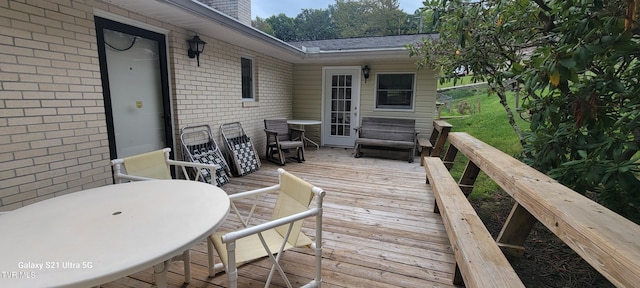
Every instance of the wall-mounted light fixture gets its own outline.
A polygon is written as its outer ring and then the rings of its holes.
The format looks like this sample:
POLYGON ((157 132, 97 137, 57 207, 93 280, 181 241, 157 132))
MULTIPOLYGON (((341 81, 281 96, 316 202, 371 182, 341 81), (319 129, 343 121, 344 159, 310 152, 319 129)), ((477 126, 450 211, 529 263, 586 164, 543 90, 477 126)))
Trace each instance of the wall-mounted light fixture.
POLYGON ((365 65, 362 69, 364 80, 365 78, 365 84, 370 76, 370 69, 368 65, 365 65))
POLYGON ((188 56, 191 58, 197 58, 197 64, 199 67, 199 54, 203 52, 204 48, 207 43, 203 41, 198 37, 200 36, 195 35, 192 39, 188 40, 187 40, 189 47, 188 52, 188 56))

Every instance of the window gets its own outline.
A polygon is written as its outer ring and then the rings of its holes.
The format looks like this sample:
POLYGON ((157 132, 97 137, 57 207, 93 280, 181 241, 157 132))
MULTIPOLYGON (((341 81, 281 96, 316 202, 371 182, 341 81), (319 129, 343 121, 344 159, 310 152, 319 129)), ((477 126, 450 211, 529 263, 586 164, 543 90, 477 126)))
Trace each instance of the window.
POLYGON ((242 88, 242 100, 254 100, 253 72, 253 66, 252 59, 246 58, 241 58, 242 88))
POLYGON ((377 74, 376 99, 376 109, 387 109, 412 110, 414 101, 414 84, 415 74, 412 73, 408 74, 395 73, 393 74, 377 74))

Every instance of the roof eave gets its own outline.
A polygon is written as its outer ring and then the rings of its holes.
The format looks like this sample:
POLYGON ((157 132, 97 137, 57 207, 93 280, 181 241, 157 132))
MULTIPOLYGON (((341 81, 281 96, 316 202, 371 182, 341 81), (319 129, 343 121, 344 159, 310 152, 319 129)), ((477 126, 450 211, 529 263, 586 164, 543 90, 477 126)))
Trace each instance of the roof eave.
POLYGON ((379 48, 377 49, 362 49, 340 50, 325 50, 314 53, 307 53, 300 63, 344 63, 345 61, 354 62, 369 62, 374 60, 378 62, 385 61, 412 61, 409 52, 406 48, 379 48))
POLYGON ((241 47, 284 61, 297 64, 304 63, 326 63, 350 61, 369 61, 375 59, 379 61, 391 61, 408 59, 409 55, 407 50, 403 47, 368 49, 328 50, 317 53, 310 53, 245 24, 210 7, 195 1, 189 0, 104 0, 110 3, 155 19, 170 23, 176 26, 192 31, 197 34, 207 36, 241 47))
POLYGON ((285 61, 293 62, 297 59, 303 58, 305 54, 302 50, 250 26, 244 24, 233 18, 210 7, 195 1, 189 0, 104 0, 110 3, 155 19, 164 21, 201 35, 205 35, 241 47, 252 47, 248 48, 285 61))

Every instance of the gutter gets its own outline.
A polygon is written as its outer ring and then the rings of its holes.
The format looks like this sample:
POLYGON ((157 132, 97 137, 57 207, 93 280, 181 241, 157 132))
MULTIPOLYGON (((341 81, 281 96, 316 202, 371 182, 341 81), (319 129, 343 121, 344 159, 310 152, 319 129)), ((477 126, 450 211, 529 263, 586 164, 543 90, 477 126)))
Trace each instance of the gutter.
POLYGON ((299 57, 303 57, 307 54, 302 50, 263 32, 240 22, 236 19, 219 12, 211 7, 195 1, 189 0, 155 0, 161 2, 201 17, 205 18, 223 26, 236 31, 242 35, 259 40, 272 45, 280 49, 282 49, 299 57))

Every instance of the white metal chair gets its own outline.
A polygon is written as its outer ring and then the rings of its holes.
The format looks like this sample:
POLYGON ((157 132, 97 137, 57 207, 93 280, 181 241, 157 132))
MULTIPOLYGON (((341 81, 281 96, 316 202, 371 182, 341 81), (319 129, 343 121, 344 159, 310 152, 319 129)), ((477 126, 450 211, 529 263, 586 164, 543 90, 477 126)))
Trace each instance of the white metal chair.
MULTIPOLYGON (((166 148, 158 150, 111 161, 113 167, 115 183, 119 183, 131 181, 140 181, 158 179, 172 179, 170 168, 172 166, 180 167, 184 177, 190 180, 187 172, 187 168, 195 168, 191 170, 199 171, 194 177, 193 181, 206 181, 200 171, 204 168, 214 171, 220 167, 216 165, 170 160, 169 155, 172 148, 166 148)), ((191 279, 190 250, 186 250, 181 254, 164 263, 164 267, 162 271, 155 270, 156 282, 159 276, 166 281, 166 275, 168 268, 169 261, 184 261, 184 271, 185 283, 189 283, 191 279)))
POLYGON ((278 172, 279 176, 279 184, 268 187, 230 195, 232 209, 236 214, 244 227, 242 229, 227 233, 217 232, 208 238, 209 266, 209 276, 213 277, 224 268, 229 280, 229 287, 236 288, 238 276, 237 267, 248 262, 267 256, 272 260, 272 267, 264 287, 270 286, 274 272, 277 270, 288 287, 292 287, 279 262, 283 251, 296 247, 309 246, 315 251, 315 278, 303 287, 321 287, 322 229, 322 204, 325 193, 322 189, 318 188, 280 168, 278 172), (264 195, 270 193, 278 193, 270 221, 253 226, 250 225, 258 200, 264 195), (315 242, 301 232, 304 219, 315 216, 315 242), (254 199, 253 206, 246 216, 241 215, 234 202, 245 198, 254 199), (221 259, 222 263, 214 263, 214 248, 221 259), (311 204, 315 196, 315 206, 311 204))

